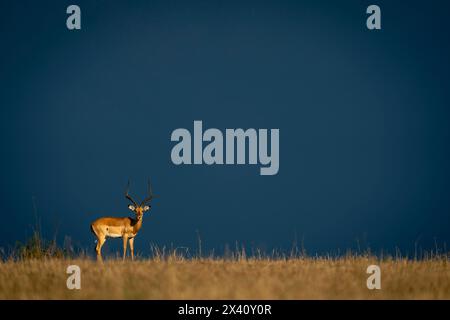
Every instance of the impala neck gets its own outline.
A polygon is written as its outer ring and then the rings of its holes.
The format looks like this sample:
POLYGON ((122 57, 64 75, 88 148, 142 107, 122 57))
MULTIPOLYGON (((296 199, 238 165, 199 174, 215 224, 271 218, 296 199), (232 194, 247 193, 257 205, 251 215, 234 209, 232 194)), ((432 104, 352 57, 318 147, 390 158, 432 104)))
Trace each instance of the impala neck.
POLYGON ((133 227, 134 231, 134 233, 137 233, 140 229, 142 226, 143 217, 140 218, 142 219, 137 220, 139 219, 135 218, 135 223, 133 227))

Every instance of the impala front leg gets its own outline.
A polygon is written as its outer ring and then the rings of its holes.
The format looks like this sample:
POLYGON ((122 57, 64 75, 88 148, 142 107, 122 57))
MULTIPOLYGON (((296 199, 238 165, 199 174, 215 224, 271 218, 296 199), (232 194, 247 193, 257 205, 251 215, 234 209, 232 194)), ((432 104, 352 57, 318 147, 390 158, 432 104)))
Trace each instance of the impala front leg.
POLYGON ((126 253, 128 240, 128 236, 124 235, 123 238, 123 261, 124 261, 126 257, 126 253))
POLYGON ((130 238, 129 240, 131 255, 132 261, 134 261, 134 238, 130 238))

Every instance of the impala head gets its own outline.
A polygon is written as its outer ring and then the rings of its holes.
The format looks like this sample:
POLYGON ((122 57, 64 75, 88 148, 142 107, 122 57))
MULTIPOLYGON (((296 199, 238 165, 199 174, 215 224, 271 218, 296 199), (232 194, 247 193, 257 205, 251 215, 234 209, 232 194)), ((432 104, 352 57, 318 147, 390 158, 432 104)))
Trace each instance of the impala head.
POLYGON ((126 198, 132 203, 128 205, 128 208, 136 214, 136 219, 141 220, 144 213, 144 212, 148 211, 151 207, 149 203, 153 198, 152 189, 151 191, 150 181, 148 181, 148 196, 139 204, 135 201, 132 198, 128 193, 129 189, 129 180, 128 182, 127 189, 125 195, 126 198))

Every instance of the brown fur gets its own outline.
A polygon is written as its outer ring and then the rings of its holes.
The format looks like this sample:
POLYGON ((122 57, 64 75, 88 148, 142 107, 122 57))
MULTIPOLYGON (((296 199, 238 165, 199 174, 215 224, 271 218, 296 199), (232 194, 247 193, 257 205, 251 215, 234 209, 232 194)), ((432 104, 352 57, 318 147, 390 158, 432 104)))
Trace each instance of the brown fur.
POLYGON ((141 207, 137 207, 134 211, 136 215, 136 220, 128 217, 123 218, 109 217, 103 217, 96 220, 91 224, 91 230, 97 238, 96 252, 98 260, 102 261, 101 249, 106 240, 107 237, 121 237, 123 240, 123 260, 126 256, 127 244, 129 240, 132 260, 134 260, 134 238, 142 226, 142 220, 144 209, 141 207))

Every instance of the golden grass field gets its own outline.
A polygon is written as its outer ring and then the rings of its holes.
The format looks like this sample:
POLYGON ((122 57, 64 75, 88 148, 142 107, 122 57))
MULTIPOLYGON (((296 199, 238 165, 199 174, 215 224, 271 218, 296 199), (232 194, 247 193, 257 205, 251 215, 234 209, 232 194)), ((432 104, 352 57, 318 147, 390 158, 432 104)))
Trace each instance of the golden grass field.
POLYGON ((450 299, 450 270, 448 257, 418 261, 386 259, 380 261, 375 258, 355 257, 332 259, 319 258, 222 260, 218 259, 182 259, 175 257, 162 259, 157 258, 134 261, 109 260, 102 264, 90 259, 49 259, 0 262, 0 299, 450 299), (381 290, 368 290, 366 284, 367 276, 366 269, 369 264, 378 264, 381 269, 381 290), (66 286, 67 276, 66 271, 67 265, 77 264, 81 269, 81 290, 68 290, 66 286))

